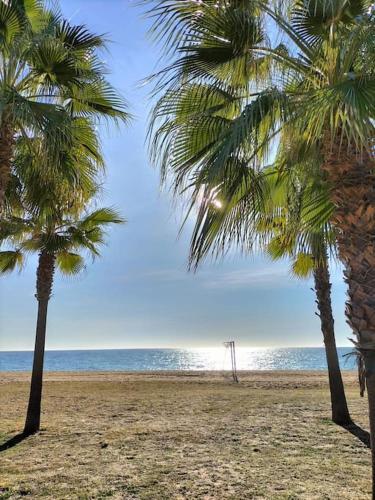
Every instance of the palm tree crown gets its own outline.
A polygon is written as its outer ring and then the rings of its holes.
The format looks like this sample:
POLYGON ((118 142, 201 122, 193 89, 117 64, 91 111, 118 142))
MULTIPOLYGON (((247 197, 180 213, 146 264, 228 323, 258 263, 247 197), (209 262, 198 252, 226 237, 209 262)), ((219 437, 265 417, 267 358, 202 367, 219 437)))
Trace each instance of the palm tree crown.
POLYGON ((274 142, 280 139, 280 132, 288 130, 288 137, 296 135, 304 139, 305 148, 314 147, 325 138, 330 140, 338 135, 347 142, 370 148, 375 129, 371 119, 375 114, 374 65, 367 63, 373 44, 375 24, 367 2, 312 2, 293 2, 289 19, 278 9, 263 2, 186 2, 182 3, 170 1, 158 2, 152 14, 156 16, 155 30, 163 35, 169 49, 175 48, 175 61, 160 72, 156 90, 163 93, 154 111, 153 125, 155 132, 152 150, 164 170, 172 170, 178 189, 197 180, 203 184, 205 176, 215 174, 219 183, 234 163, 237 171, 240 158, 249 166, 258 167, 267 163, 274 142), (278 37, 266 34, 269 22, 278 33, 278 37))
POLYGON ((124 120, 128 118, 123 100, 104 77, 105 69, 98 52, 106 46, 103 37, 93 34, 84 26, 71 26, 58 11, 53 11, 45 7, 44 2, 33 0, 26 2, 15 0, 9 2, 0 0, 0 25, 2 26, 0 82, 0 206, 3 209, 5 193, 11 174, 11 162, 16 140, 21 136, 27 139, 44 135, 46 161, 50 162, 53 154, 55 167, 59 167, 60 150, 71 147, 72 117, 90 117, 96 120, 102 117, 113 120, 124 120))
POLYGON ((54 257, 58 269, 64 274, 75 274, 83 270, 84 264, 83 254, 88 254, 95 257, 100 255, 100 248, 105 242, 105 228, 110 225, 124 222, 120 215, 114 210, 109 208, 102 208, 83 213, 79 216, 67 215, 58 222, 53 221, 49 216, 37 216, 24 219, 13 218, 2 223, 1 228, 1 236, 3 245, 9 244, 13 248, 0 252, 0 273, 10 272, 17 268, 22 268, 26 254, 31 253, 45 253, 54 257))

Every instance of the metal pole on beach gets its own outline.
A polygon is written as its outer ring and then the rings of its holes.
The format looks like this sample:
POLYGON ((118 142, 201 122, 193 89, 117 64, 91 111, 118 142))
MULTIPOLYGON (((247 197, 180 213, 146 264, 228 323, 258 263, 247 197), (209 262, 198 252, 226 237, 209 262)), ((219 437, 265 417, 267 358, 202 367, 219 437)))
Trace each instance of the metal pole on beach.
POLYGON ((231 360, 232 370, 232 374, 233 380, 236 384, 237 383, 239 382, 237 374, 236 360, 235 349, 235 342, 233 341, 229 341, 224 343, 225 346, 230 348, 231 360))

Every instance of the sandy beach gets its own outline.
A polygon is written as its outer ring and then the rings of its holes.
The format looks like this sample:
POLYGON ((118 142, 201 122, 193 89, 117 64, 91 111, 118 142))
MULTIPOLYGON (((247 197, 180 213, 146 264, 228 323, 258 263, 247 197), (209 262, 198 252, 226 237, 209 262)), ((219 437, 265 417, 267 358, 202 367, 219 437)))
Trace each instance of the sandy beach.
MULTIPOLYGON (((370 495, 370 451, 360 440, 349 432, 331 423, 326 372, 240 372, 240 384, 236 385, 220 372, 87 373, 46 373, 43 407, 42 432, 0 453, 0 499, 36 498, 53 499, 234 499, 368 499, 370 495)), ((0 373, 0 445, 21 431, 27 402, 29 373, 0 373)), ((359 426, 368 429, 366 398, 360 398, 354 372, 343 372, 352 416, 359 426)))

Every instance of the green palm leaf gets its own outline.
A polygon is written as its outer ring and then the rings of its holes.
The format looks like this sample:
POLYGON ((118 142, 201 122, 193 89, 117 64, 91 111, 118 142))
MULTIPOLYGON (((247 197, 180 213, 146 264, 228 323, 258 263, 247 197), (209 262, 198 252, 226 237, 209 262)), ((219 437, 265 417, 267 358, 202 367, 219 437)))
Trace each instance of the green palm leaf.
POLYGON ((84 259, 78 254, 70 252, 59 252, 56 259, 56 263, 58 268, 60 272, 66 275, 74 275, 79 273, 85 268, 84 263, 84 259))
POLYGON ((23 254, 18 250, 13 251, 0 251, 0 273, 9 273, 13 271, 17 268, 21 269, 23 265, 24 261, 23 254))

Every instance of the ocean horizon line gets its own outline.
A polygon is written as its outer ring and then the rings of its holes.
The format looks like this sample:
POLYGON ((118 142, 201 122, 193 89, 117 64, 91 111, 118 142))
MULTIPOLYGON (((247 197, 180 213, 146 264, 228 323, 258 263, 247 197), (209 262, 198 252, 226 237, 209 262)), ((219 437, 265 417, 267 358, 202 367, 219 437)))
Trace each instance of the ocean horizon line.
MULTIPOLYGON (((224 345, 224 341, 222 345, 208 346, 182 346, 162 347, 158 346, 154 347, 84 347, 74 348, 76 347, 68 348, 49 348, 44 351, 47 352, 72 352, 95 351, 107 351, 130 350, 198 350, 219 349, 223 349, 224 345)), ((267 349, 322 349, 325 345, 311 345, 305 346, 289 345, 283 346, 279 345, 269 346, 258 346, 238 345, 236 342, 236 349, 251 349, 255 350, 260 349, 266 350, 267 349)), ((34 352, 34 349, 0 349, 0 353, 25 352, 34 352)), ((350 344, 344 345, 337 345, 337 349, 346 348, 354 348, 354 346, 350 344)))
MULTIPOLYGON (((201 370, 205 371, 229 369, 231 365, 229 350, 224 345, 215 347, 175 348, 143 348, 47 350, 45 356, 45 365, 46 371, 138 371, 201 370)), ((295 369, 304 370, 323 370, 327 368, 326 355, 324 347, 249 347, 241 346, 236 349, 237 369, 244 370, 270 369, 275 370, 282 369, 291 370, 295 369)), ((0 351, 0 371, 26 371, 31 369, 33 361, 33 351, 0 351)), ((355 362, 352 347, 338 347, 339 360, 342 369, 351 369, 355 367, 355 362)))

